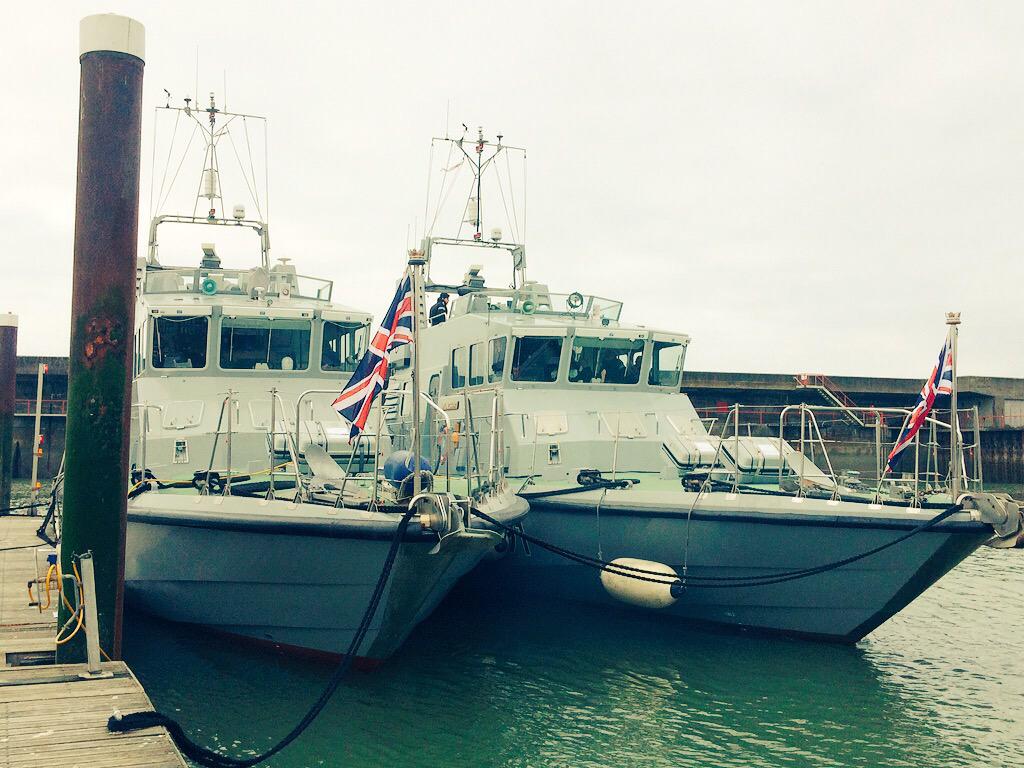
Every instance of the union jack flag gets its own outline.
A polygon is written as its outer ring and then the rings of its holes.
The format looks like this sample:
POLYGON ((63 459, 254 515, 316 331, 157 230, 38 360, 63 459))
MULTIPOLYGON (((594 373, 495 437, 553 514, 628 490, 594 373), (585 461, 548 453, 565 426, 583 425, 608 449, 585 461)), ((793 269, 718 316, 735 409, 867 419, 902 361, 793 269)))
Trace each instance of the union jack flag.
POLYGON ((901 431, 887 459, 887 471, 895 471, 902 453, 912 442, 915 436, 925 422, 934 405, 936 397, 942 395, 948 396, 952 394, 953 358, 949 335, 948 335, 931 374, 920 393, 917 403, 905 422, 901 431))
POLYGON ((364 428, 373 402, 379 392, 387 385, 391 352, 398 347, 412 342, 413 304, 411 279, 408 271, 403 277, 391 305, 367 350, 347 384, 332 405, 338 413, 351 422, 350 440, 354 439, 364 428))

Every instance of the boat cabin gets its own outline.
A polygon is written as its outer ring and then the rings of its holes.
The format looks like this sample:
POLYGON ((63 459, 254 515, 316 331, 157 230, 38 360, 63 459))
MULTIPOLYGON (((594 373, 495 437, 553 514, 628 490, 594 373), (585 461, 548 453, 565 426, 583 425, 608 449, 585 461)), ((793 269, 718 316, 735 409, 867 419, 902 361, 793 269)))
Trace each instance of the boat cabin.
POLYGON ((260 267, 248 270, 224 269, 208 265, 193 269, 147 265, 141 270, 140 303, 135 332, 135 376, 206 373, 222 375, 276 375, 331 376, 353 372, 367 345, 371 316, 367 313, 331 303, 332 281, 298 275, 290 264, 278 264, 268 271, 260 267))
POLYGON ((454 299, 447 322, 430 327, 425 333, 430 342, 423 351, 423 375, 441 366, 437 383, 431 382, 428 388, 446 395, 472 388, 501 386, 512 389, 541 387, 545 389, 678 392, 689 336, 658 331, 639 326, 622 326, 619 322, 622 302, 579 293, 553 294, 541 283, 528 283, 523 290, 476 288, 454 299), (438 360, 438 350, 444 349, 449 359, 438 360))

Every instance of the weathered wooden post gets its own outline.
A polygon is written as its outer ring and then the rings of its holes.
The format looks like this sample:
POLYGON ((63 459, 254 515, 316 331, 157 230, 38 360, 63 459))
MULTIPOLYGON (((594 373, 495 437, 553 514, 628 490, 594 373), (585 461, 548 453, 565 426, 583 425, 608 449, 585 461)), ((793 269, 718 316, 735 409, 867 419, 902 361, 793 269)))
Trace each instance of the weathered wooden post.
POLYGON ((11 507, 11 488, 13 468, 13 427, 16 392, 17 337, 18 321, 17 316, 13 314, 0 313, 0 511, 11 507))
MULTIPOLYGON (((143 24, 123 16, 104 14, 85 17, 80 23, 80 103, 73 288, 61 562, 65 575, 72 572, 73 557, 91 551, 94 564, 101 647, 115 659, 120 655, 130 420, 130 390, 132 373, 141 136, 141 115, 145 41, 143 24)), ((73 641, 57 648, 59 663, 85 661, 85 638, 82 632, 73 641)), ((58 624, 67 620, 65 607, 58 624)))

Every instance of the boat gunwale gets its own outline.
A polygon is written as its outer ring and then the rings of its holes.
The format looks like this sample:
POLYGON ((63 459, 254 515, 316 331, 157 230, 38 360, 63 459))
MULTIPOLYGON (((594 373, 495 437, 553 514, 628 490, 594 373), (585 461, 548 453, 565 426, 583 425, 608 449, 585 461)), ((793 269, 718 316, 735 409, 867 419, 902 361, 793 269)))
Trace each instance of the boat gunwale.
MULTIPOLYGON (((829 514, 751 509, 740 511, 702 509, 699 505, 690 512, 688 504, 654 503, 650 502, 626 503, 620 499, 612 498, 610 491, 600 502, 600 515, 605 516, 690 519, 694 521, 763 524, 770 525, 899 530, 911 530, 928 521, 927 517, 856 515, 829 514)), ((577 515, 594 515, 595 501, 577 498, 550 498, 536 497, 530 499, 531 511, 537 512, 546 508, 577 515)), ((977 535, 985 532, 992 533, 991 527, 977 519, 956 520, 949 518, 928 529, 924 533, 963 534, 977 535)), ((735 494, 704 494, 709 500, 715 496, 735 496, 722 501, 736 501, 735 494)), ((962 512, 968 517, 970 512, 962 512)))
MULTIPOLYGON (((128 508, 127 521, 131 523, 267 534, 337 539, 391 540, 402 517, 397 511, 393 520, 369 519, 356 520, 333 517, 326 518, 306 517, 290 519, 277 515, 266 515, 262 520, 257 514, 220 511, 176 509, 172 511, 148 509, 133 505, 128 508)), ((529 510, 529 503, 518 497, 514 497, 516 501, 511 511, 489 512, 506 525, 513 525, 525 518, 529 510)), ((436 543, 438 533, 422 527, 418 521, 411 520, 402 540, 436 543)), ((497 528, 478 519, 474 519, 474 529, 500 532, 497 528)), ((324 505, 310 505, 330 509, 335 509, 324 505)))

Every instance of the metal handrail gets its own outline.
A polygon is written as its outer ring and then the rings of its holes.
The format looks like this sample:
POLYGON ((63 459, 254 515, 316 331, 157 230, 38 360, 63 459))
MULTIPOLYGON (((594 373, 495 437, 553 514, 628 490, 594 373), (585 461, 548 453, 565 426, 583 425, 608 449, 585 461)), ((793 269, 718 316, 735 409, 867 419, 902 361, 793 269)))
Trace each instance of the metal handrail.
POLYGON ((345 487, 347 484, 348 479, 351 475, 351 470, 354 459, 358 452, 360 444, 365 438, 369 442, 362 432, 356 435, 355 441, 349 456, 349 460, 346 466, 345 473, 338 492, 338 497, 335 507, 343 507, 343 502, 345 487))
POLYGON ((228 412, 228 440, 227 481, 222 495, 229 495, 231 468, 231 442, 230 438, 232 430, 232 410, 231 405, 234 401, 234 391, 229 389, 221 404, 205 480, 201 495, 209 495, 209 486, 212 469, 220 439, 225 410, 228 412))
POLYGON ((815 432, 828 468, 828 473, 833 485, 833 499, 838 498, 838 491, 839 483, 816 418, 816 416, 804 404, 785 406, 780 414, 779 447, 779 466, 778 481, 780 488, 782 484, 783 467, 787 463, 785 457, 783 436, 784 424, 787 413, 794 408, 799 408, 801 413, 800 455, 801 454, 800 470, 798 474, 797 497, 802 495, 804 486, 803 477, 807 459, 804 447, 804 437, 806 430, 806 419, 810 417, 810 425, 815 432))
POLYGON ((55 398, 38 400, 25 398, 19 398, 14 400, 14 416, 31 416, 35 414, 35 406, 38 402, 40 406, 40 412, 42 416, 67 416, 67 399, 59 399, 55 398))
MULTIPOLYGON (((297 445, 293 440, 290 432, 285 423, 285 431, 282 433, 285 438, 285 446, 288 451, 293 465, 296 487, 296 492, 297 500, 302 501, 305 495, 303 489, 301 474, 299 468, 299 463, 297 445)), ((279 393, 274 389, 270 390, 273 403, 275 399, 280 404, 283 414, 285 410, 285 405, 279 393)), ((276 450, 276 442, 273 436, 271 438, 271 448, 272 452, 276 450)), ((271 485, 273 482, 272 478, 273 472, 273 466, 271 469, 271 485)), ((272 430, 276 429, 276 425, 271 425, 272 430)))
POLYGON ((148 428, 149 424, 148 413, 150 409, 154 409, 158 411, 163 412, 162 406, 153 404, 141 403, 135 403, 130 406, 132 410, 140 409, 142 414, 139 419, 140 427, 140 458, 142 478, 144 481, 147 461, 147 452, 148 428))
MULTIPOLYGON (((447 412, 426 393, 421 391, 420 396, 422 401, 437 412, 443 419, 445 423, 444 463, 446 468, 446 486, 450 489, 450 460, 451 432, 451 419, 447 412)), ((402 401, 406 395, 412 394, 412 390, 406 389, 384 390, 380 393, 380 402, 379 411, 383 411, 384 396, 393 396, 402 401)))
MULTIPOLYGON (((505 481, 504 468, 504 419, 508 416, 504 412, 502 390, 499 386, 474 389, 473 395, 492 394, 489 448, 489 462, 488 475, 489 493, 497 492, 503 489, 505 481)), ((466 411, 467 426, 469 427, 468 435, 473 447, 474 462, 477 469, 476 476, 479 484, 480 463, 476 440, 479 434, 476 430, 468 390, 462 390, 466 411)), ((470 483, 469 462, 469 452, 467 448, 467 483, 470 483)))
POLYGON ((446 485, 446 489, 450 491, 450 456, 451 434, 451 420, 447 413, 426 393, 421 391, 420 395, 426 403, 440 413, 445 422, 445 432, 444 457, 446 485))
MULTIPOLYGON (((332 394, 337 395, 338 389, 310 389, 302 392, 296 401, 295 414, 296 412, 294 443, 296 447, 301 444, 300 440, 301 408, 302 404, 309 395, 318 394, 332 394)), ((315 419, 310 420, 317 421, 315 419)))
MULTIPOLYGON (((760 475, 776 475, 781 486, 788 468, 798 483, 798 496, 809 493, 808 478, 816 473, 834 499, 843 494, 845 475, 835 456, 836 435, 830 434, 827 439, 821 425, 828 422, 826 414, 845 415, 847 408, 831 405, 794 404, 772 408, 779 418, 767 439, 778 445, 778 470, 762 466, 755 471, 760 475), (786 432, 793 427, 791 418, 799 412, 801 421, 799 444, 794 432, 791 449, 786 447, 786 432), (787 461, 787 453, 795 460, 795 450, 804 457, 798 468, 787 461)), ((932 465, 942 466, 931 458, 941 449, 934 437, 928 445, 928 466, 924 468, 921 450, 930 432, 921 432, 914 437, 913 472, 888 477, 884 480, 907 495, 910 505, 919 504, 923 494, 939 490, 936 486, 944 483, 932 465)), ((879 467, 884 468, 886 452, 891 446, 884 430, 896 430, 913 412, 907 408, 866 406, 854 408, 861 414, 868 429, 873 429, 875 461, 875 470, 884 477, 879 467)), ((745 414, 752 412, 764 413, 765 407, 737 404, 728 409, 716 408, 722 421, 719 442, 720 448, 731 449, 738 462, 745 414), (721 442, 733 440, 732 446, 721 442)), ((969 477, 972 486, 982 487, 983 479, 979 471, 982 464, 980 430, 976 428, 973 443, 964 445, 965 477, 969 477), (972 472, 965 471, 969 459, 972 472)), ((932 431, 950 428, 948 414, 938 411, 928 416, 924 423, 932 431)), ((613 442, 612 469, 617 472, 616 452, 621 434, 621 417, 627 410, 618 411, 619 427, 612 425, 608 437, 613 442)), ((532 468, 529 455, 525 457, 527 464, 523 469, 532 476, 536 473, 537 453, 540 448, 539 435, 535 428, 532 437, 532 468)), ((670 413, 652 413, 642 409, 633 409, 632 413, 656 419, 654 439, 658 440, 657 425, 669 417, 670 413)), ((694 436, 712 433, 692 417, 688 422, 694 436)), ((592 418, 600 412, 581 409, 564 413, 579 419, 592 418)), ((737 463, 730 485, 735 492, 741 484, 740 468, 737 463)), ((711 467, 729 468, 730 462, 719 463, 720 449, 711 467)), ((678 425, 677 420, 668 422, 684 436, 688 431, 686 427, 678 425)), ((526 415, 510 411, 505 418, 518 418, 526 415)), ((974 408, 957 410, 961 414, 974 414, 974 408)), ((530 437, 524 423, 523 433, 524 443, 530 437)), ((839 443, 846 443, 840 435, 839 443)))

